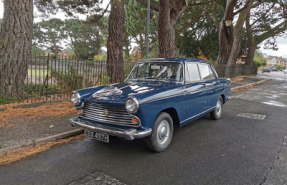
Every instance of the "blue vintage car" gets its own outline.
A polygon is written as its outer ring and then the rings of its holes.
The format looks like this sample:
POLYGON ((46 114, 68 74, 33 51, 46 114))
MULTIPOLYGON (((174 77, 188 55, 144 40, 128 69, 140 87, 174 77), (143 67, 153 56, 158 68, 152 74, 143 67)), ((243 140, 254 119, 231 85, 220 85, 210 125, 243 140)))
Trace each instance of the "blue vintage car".
POLYGON ((78 126, 84 128, 86 136, 100 141, 109 142, 109 136, 116 136, 131 140, 142 138, 146 138, 147 144, 151 150, 158 152, 164 151, 170 144, 172 139, 175 126, 182 126, 210 113, 212 119, 218 120, 222 115, 222 105, 226 103, 230 97, 230 79, 219 78, 213 65, 209 62, 200 59, 176 58, 163 58, 159 59, 152 59, 139 61, 135 66, 127 78, 124 83, 120 83, 100 86, 78 90, 72 93, 71 100, 76 106, 78 116, 70 120, 73 126, 78 126))

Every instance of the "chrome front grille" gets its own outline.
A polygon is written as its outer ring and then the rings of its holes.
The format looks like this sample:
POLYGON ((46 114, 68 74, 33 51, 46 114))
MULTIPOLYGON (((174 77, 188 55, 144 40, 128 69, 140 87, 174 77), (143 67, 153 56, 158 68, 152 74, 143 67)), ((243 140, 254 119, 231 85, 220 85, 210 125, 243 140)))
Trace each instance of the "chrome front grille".
POLYGON ((139 126, 137 125, 132 124, 132 116, 130 116, 124 107, 107 106, 94 103, 90 102, 85 102, 84 104, 82 117, 89 120, 106 123, 111 124, 123 125, 130 126, 139 126), (105 115, 105 110, 107 114, 107 110, 109 114, 105 115))

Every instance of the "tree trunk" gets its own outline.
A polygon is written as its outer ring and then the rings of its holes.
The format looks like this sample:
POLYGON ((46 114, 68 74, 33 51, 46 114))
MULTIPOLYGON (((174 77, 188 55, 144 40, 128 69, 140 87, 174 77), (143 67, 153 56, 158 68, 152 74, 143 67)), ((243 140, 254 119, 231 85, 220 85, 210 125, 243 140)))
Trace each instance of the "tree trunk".
POLYGON ((231 51, 234 38, 233 35, 233 26, 232 22, 234 17, 234 12, 233 14, 235 3, 236 5, 236 0, 228 0, 226 4, 226 7, 224 16, 221 21, 219 27, 219 51, 217 60, 217 64, 227 64, 231 51))
POLYGON ((250 14, 249 12, 246 18, 246 27, 248 42, 248 49, 247 56, 246 60, 245 65, 254 65, 253 61, 255 52, 257 45, 254 37, 252 31, 250 23, 250 14))
POLYGON ((255 52, 257 47, 257 44, 253 43, 254 44, 250 43, 249 42, 247 56, 246 60, 245 65, 250 65, 248 66, 254 65, 253 59, 254 59, 255 52))
POLYGON ((4 15, 2 27, 0 34, 0 96, 5 95, 11 97, 18 95, 22 93, 24 89, 24 82, 27 75, 27 71, 29 63, 31 59, 32 40, 33 32, 33 0, 20 0, 16 1, 8 0, 4 0, 4 15))
POLYGON ((176 22, 180 15, 183 13, 187 6, 187 1, 185 0, 160 0, 159 5, 159 24, 158 22, 159 30, 159 57, 165 58, 168 57, 176 57, 178 53, 178 48, 176 47, 175 38, 175 28, 176 22))
POLYGON ((229 58, 228 63, 229 65, 233 65, 236 64, 237 59, 241 49, 242 33, 243 26, 245 21, 246 21, 246 18, 249 13, 253 3, 253 1, 249 0, 246 3, 246 8, 242 11, 240 13, 235 27, 234 28, 234 39, 232 45, 232 49, 229 58))
POLYGON ((227 64, 228 62, 230 52, 231 52, 233 40, 233 28, 231 27, 226 28, 224 21, 223 20, 220 24, 219 41, 219 49, 217 61, 217 64, 227 64))
POLYGON ((228 61, 228 65, 235 65, 238 58, 239 52, 240 54, 241 46, 241 41, 242 39, 240 35, 234 35, 234 38, 232 47, 229 57, 228 61))
POLYGON ((120 82, 124 81, 124 68, 123 63, 124 65, 123 56, 124 34, 124 23, 125 17, 124 4, 124 0, 111 0, 111 12, 109 18, 109 26, 108 30, 109 34, 107 44, 107 68, 111 83, 120 82))

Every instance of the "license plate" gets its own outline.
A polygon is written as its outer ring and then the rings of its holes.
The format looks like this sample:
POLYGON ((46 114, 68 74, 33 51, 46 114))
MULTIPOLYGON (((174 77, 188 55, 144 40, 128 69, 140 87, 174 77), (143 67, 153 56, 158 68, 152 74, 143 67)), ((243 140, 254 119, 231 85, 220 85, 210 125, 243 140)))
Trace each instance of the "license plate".
POLYGON ((96 131, 85 130, 85 136, 89 137, 89 138, 104 142, 109 143, 109 135, 105 133, 95 132, 96 131))

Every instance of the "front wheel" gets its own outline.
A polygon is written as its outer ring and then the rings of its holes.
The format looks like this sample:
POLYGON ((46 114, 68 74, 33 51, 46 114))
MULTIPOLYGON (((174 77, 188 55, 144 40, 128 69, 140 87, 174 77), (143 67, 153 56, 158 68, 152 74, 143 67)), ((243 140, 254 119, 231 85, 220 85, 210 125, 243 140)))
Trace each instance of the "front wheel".
POLYGON ((216 106, 214 110, 210 113, 212 119, 217 120, 221 118, 222 114, 222 109, 223 101, 221 96, 220 96, 216 104, 216 106))
POLYGON ((168 113, 162 112, 157 118, 153 127, 153 129, 152 133, 147 139, 147 144, 149 148, 153 151, 157 152, 161 152, 167 149, 172 140, 174 127, 173 126, 173 121, 171 117, 168 113))

